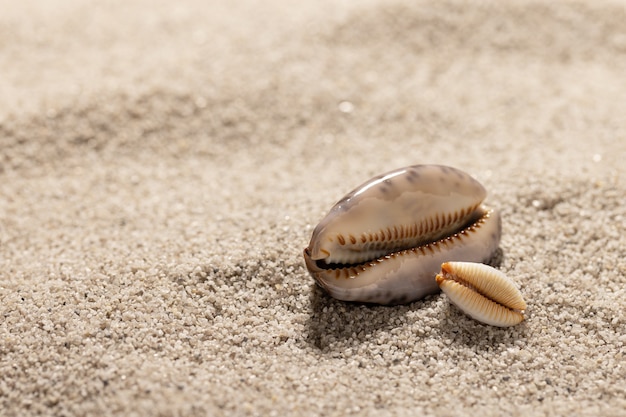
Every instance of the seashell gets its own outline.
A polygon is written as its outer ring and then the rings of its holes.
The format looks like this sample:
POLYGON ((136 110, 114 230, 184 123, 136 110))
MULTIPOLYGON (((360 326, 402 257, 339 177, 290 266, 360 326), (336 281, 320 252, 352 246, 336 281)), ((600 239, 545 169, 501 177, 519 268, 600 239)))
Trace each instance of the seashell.
POLYGON ((497 211, 482 205, 487 192, 480 183, 467 174, 455 168, 438 165, 417 165, 399 169, 376 177, 353 190, 335 204, 314 230, 309 245, 304 251, 305 263, 314 280, 332 296, 341 300, 385 304, 408 303, 440 290, 434 278, 443 262, 450 261, 484 262, 491 258, 498 246, 501 232, 500 216, 497 211))
POLYGON ((459 309, 476 320, 491 325, 501 327, 507 327, 515 325, 524 320, 523 312, 526 308, 526 304, 519 290, 512 281, 501 272, 487 265, 475 263, 461 262, 447 262, 441 265, 441 273, 436 276, 436 281, 442 290, 459 309))

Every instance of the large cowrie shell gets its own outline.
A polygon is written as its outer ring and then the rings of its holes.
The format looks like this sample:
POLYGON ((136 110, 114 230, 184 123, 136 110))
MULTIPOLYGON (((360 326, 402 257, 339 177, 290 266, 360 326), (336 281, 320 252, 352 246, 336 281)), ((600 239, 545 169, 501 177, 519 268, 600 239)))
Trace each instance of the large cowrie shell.
POLYGON ((314 230, 309 245, 304 251, 305 263, 314 280, 332 296, 341 300, 388 304, 405 303, 422 298, 439 290, 434 278, 443 262, 450 261, 483 262, 491 258, 498 246, 501 230, 499 212, 481 204, 487 194, 483 186, 469 175, 455 168, 438 165, 417 165, 399 169, 376 177, 353 190, 335 204, 314 230))

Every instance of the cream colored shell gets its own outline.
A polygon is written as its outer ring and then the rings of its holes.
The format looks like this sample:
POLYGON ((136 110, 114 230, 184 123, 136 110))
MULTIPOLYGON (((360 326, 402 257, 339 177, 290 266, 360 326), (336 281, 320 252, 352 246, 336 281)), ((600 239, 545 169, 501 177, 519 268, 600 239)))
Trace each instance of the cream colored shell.
POLYGON ((516 325, 525 319, 523 313, 527 306, 519 290, 512 281, 501 272, 487 265, 467 262, 446 262, 441 265, 441 273, 436 276, 436 281, 442 290, 459 309, 476 320, 493 326, 506 327, 516 325))

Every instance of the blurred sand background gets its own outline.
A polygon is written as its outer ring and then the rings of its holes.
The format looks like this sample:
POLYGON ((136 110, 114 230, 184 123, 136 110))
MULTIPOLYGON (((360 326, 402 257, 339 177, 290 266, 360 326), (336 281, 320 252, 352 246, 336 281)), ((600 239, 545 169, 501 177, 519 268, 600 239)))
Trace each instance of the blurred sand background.
POLYGON ((0 1, 0 415, 121 415, 125 416, 256 415, 624 416, 626 408, 626 4, 622 1, 299 1, 166 1, 0 1), (502 270, 518 283, 529 305, 526 323, 509 329, 487 327, 464 316, 441 295, 394 308, 336 302, 313 285, 300 256, 315 225, 337 199, 372 175, 417 163, 444 163, 470 172, 488 188, 490 204, 503 210, 502 270))

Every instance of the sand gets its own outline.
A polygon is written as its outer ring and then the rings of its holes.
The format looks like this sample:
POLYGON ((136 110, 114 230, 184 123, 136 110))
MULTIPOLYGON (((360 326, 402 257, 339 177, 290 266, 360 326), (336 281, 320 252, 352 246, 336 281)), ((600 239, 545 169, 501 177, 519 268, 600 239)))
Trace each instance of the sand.
POLYGON ((3 2, 0 24, 0 416, 49 415, 191 416, 228 415, 625 416, 626 403, 626 4, 622 1, 485 1, 251 1, 230 2, 102 1, 3 2), (518 284, 529 306, 525 323, 505 330, 483 325, 462 314, 441 294, 398 307, 351 304, 330 299, 308 276, 301 254, 316 224, 340 197, 371 176, 409 164, 440 163, 463 169, 486 185, 489 204, 502 210, 503 224, 499 268, 518 284))

